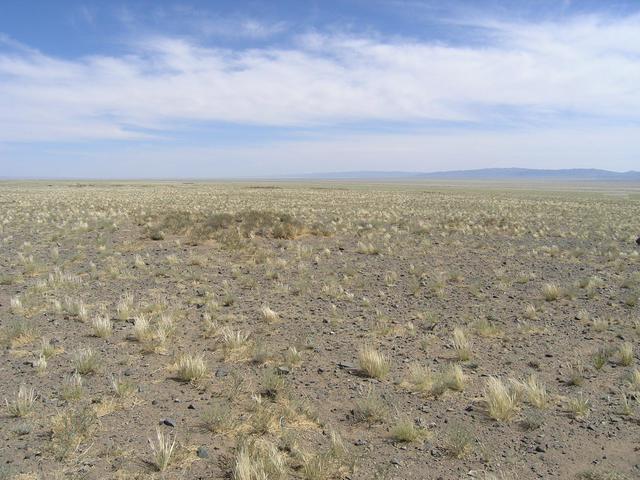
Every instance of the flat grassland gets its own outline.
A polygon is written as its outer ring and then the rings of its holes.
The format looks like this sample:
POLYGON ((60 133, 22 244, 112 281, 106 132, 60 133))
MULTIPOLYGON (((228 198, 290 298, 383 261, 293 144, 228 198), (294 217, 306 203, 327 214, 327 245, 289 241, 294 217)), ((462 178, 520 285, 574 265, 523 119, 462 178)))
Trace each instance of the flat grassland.
POLYGON ((515 187, 507 184, 348 183, 8 182, 0 184, 0 439, 0 479, 310 479, 507 479, 560 478, 613 479, 640 478, 640 249, 634 241, 640 233, 640 187, 593 184, 515 187))

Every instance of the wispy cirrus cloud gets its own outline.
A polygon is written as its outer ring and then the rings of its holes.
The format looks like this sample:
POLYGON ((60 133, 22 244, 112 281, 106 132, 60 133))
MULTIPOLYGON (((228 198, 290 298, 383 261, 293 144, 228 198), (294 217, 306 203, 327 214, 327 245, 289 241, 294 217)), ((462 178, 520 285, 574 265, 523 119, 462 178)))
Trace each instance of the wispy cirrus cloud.
MULTIPOLYGON (((126 139, 169 136, 193 123, 212 122, 251 125, 322 128, 328 126, 398 121, 418 129, 434 121, 491 128, 516 128, 526 125, 575 125, 585 121, 606 124, 638 124, 640 113, 640 15, 615 18, 591 15, 555 22, 475 22, 491 33, 484 44, 453 45, 417 40, 386 40, 376 36, 358 36, 316 32, 292 37, 286 46, 268 45, 247 48, 221 48, 191 39, 162 35, 145 35, 128 43, 125 53, 65 59, 50 56, 6 38, 0 51, 0 141, 62 141, 89 139, 126 139)), ((247 21, 246 29, 260 36, 262 27, 247 21)))

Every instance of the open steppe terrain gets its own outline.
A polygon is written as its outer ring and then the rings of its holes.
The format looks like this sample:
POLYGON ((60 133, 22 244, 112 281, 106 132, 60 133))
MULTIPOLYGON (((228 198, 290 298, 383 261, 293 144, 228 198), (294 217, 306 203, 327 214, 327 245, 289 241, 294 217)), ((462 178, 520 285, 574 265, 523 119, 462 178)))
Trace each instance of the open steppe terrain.
POLYGON ((267 183, 5 182, 0 184, 0 401, 0 479, 310 479, 528 479, 543 478, 640 479, 640 248, 635 241, 640 232, 640 190, 639 186, 580 185, 515 188, 509 185, 418 183, 267 183))

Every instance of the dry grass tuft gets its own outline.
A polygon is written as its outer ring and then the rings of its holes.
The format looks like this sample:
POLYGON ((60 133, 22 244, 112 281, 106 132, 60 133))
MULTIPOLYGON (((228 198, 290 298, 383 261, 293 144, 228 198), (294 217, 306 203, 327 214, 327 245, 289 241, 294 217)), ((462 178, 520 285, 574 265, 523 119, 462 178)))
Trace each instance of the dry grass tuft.
POLYGON ((362 372, 368 377, 380 379, 384 378, 389 372, 390 368, 390 364, 388 360, 383 354, 379 352, 371 345, 365 345, 360 350, 358 354, 359 365, 362 372))
POLYGON ((176 374, 179 379, 186 382, 192 382, 200 380, 206 376, 208 370, 203 355, 182 354, 176 361, 176 374))
POLYGON ((37 396, 33 387, 28 387, 25 385, 20 385, 19 389, 14 400, 10 402, 6 398, 5 401, 8 413, 12 416, 17 417, 24 417, 28 415, 32 412, 34 404, 37 398, 37 396))
POLYGON ((488 378, 485 387, 484 397, 488 413, 490 417, 496 420, 504 422, 509 422, 514 418, 518 411, 518 403, 517 394, 507 385, 498 378, 493 376, 488 378))
POLYGON ((171 461, 175 446, 175 436, 173 439, 170 434, 166 434, 158 428, 156 430, 156 440, 154 441, 148 439, 149 444, 152 451, 152 462, 156 469, 161 472, 167 469, 171 461))

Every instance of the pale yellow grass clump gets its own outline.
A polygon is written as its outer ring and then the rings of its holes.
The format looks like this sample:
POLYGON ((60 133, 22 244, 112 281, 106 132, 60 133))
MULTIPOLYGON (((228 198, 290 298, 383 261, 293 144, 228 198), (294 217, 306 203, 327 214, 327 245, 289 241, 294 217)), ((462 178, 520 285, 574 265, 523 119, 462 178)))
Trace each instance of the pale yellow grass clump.
POLYGON ((417 427, 413 420, 408 417, 401 417, 391 430, 390 433, 393 440, 397 442, 408 443, 414 442, 422 439, 427 433, 424 429, 417 427))
POLYGON ((471 344, 465 333, 463 329, 456 327, 453 332, 452 339, 452 345, 456 353, 458 360, 463 361, 468 361, 471 357, 471 344))
POLYGON ((169 466, 175 446, 175 438, 172 438, 170 434, 165 435, 158 427, 156 430, 156 440, 154 441, 148 439, 150 447, 152 451, 153 464, 158 471, 162 472, 169 466))
POLYGON ((19 389, 14 400, 10 402, 6 398, 5 401, 7 409, 10 415, 16 417, 25 417, 33 410, 33 406, 37 398, 37 396, 33 387, 28 387, 25 385, 20 385, 19 389))
POLYGON ((93 319, 92 324, 94 335, 101 338, 105 338, 109 337, 112 333, 112 324, 109 318, 105 316, 98 316, 93 319))
POLYGON ((548 403, 548 395, 545 386, 539 380, 536 375, 532 374, 523 383, 524 389, 529 403, 537 408, 542 409, 547 407, 548 403))
POLYGON ((517 394, 498 378, 492 376, 487 379, 485 389, 485 393, 484 397, 488 412, 491 418, 500 421, 507 422, 513 419, 518 410, 518 405, 517 394))
POLYGON ((287 471, 285 457, 278 449, 275 444, 266 439, 259 438, 241 441, 238 447, 234 463, 233 474, 233 480, 284 480, 287 476, 287 471))
POLYGON ((382 354, 369 345, 366 345, 361 348, 358 354, 359 366, 363 373, 369 377, 381 379, 385 377, 389 372, 390 368, 390 364, 387 358, 382 354))
POLYGON ((198 355, 184 354, 179 357, 176 363, 177 371, 177 377, 181 380, 189 382, 199 380, 205 377, 207 373, 207 368, 203 355, 198 355))
POLYGON ((262 306, 261 311, 262 318, 268 323, 274 323, 278 321, 279 319, 279 315, 274 311, 272 309, 265 305, 266 306, 262 306))
POLYGON ((618 351, 620 362, 620 364, 624 366, 628 366, 632 364, 634 360, 634 353, 633 344, 629 342, 625 342, 620 346, 618 351))
POLYGON ((152 337, 152 331, 151 333, 150 323, 144 315, 140 314, 134 318, 133 335, 137 342, 143 343, 148 342, 152 337))
POLYGON ((561 289, 557 284, 553 283, 547 283, 543 285, 542 290, 543 296, 546 301, 554 301, 559 299, 562 293, 561 289))

